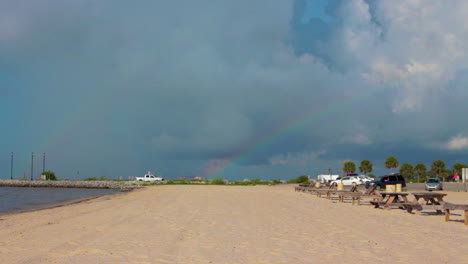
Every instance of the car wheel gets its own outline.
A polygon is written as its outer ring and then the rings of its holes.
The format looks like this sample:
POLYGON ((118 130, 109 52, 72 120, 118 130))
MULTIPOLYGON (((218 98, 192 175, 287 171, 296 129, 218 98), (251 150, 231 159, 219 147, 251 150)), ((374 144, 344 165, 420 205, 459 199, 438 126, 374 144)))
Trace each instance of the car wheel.
POLYGON ((338 183, 334 182, 330 185, 333 186, 337 186, 337 184, 338 183))
POLYGON ((365 183, 365 187, 367 190, 370 186, 370 183, 368 182, 365 183))

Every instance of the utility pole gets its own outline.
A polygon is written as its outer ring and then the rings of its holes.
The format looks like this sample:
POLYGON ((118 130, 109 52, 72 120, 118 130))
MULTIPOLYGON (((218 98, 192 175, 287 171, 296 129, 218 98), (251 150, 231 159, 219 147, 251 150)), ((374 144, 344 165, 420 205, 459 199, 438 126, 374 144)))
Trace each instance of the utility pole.
POLYGON ((43 173, 45 170, 45 165, 46 155, 44 151, 43 156, 43 173))
POLYGON ((34 152, 32 152, 31 157, 31 179, 30 179, 32 182, 33 178, 33 174, 34 160, 34 152))
POLYGON ((14 154, 15 153, 11 152, 11 179, 13 179, 13 162, 14 154))

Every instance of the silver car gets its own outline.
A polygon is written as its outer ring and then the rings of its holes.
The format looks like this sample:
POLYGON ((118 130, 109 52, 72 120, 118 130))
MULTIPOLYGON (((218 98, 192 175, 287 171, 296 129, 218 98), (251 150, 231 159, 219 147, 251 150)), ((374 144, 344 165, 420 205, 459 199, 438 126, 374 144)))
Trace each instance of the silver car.
POLYGON ((426 191, 439 190, 443 190, 443 184, 439 178, 431 178, 426 181, 425 189, 426 191))

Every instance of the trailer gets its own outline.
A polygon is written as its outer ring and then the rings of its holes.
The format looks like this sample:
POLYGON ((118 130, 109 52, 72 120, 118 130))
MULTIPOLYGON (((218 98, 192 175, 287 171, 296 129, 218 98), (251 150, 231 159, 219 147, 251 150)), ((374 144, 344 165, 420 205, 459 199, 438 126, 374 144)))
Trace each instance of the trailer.
POLYGON ((324 183, 329 182, 335 180, 341 176, 339 175, 334 174, 336 175, 331 174, 333 175, 327 174, 328 175, 322 174, 321 175, 317 175, 317 181, 321 183, 324 183))

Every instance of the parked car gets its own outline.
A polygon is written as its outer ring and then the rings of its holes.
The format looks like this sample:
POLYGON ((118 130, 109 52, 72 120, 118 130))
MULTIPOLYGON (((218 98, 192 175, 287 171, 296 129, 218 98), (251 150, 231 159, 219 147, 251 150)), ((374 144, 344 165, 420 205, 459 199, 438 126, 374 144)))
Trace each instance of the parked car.
POLYGON ((364 184, 373 180, 374 180, 373 178, 366 176, 361 176, 363 175, 359 176, 358 176, 362 181, 364 184))
POLYGON ((426 181, 425 188, 426 191, 439 190, 443 190, 443 184, 439 178, 431 178, 426 181))
POLYGON ((386 175, 378 177, 374 180, 370 181, 366 183, 366 188, 368 188, 371 186, 375 186, 377 190, 378 189, 385 189, 387 185, 391 185, 402 184, 402 188, 406 187, 406 182, 405 178, 401 175, 395 174, 392 175, 386 175))
POLYGON ((159 182, 165 180, 161 177, 157 177, 153 175, 149 170, 148 173, 143 176, 145 177, 135 177, 136 182, 137 181, 154 182, 159 182))
POLYGON ((354 185, 352 184, 360 185, 365 183, 358 177, 356 176, 345 176, 338 180, 331 181, 330 185, 336 185, 339 183, 343 183, 343 185, 354 185))

